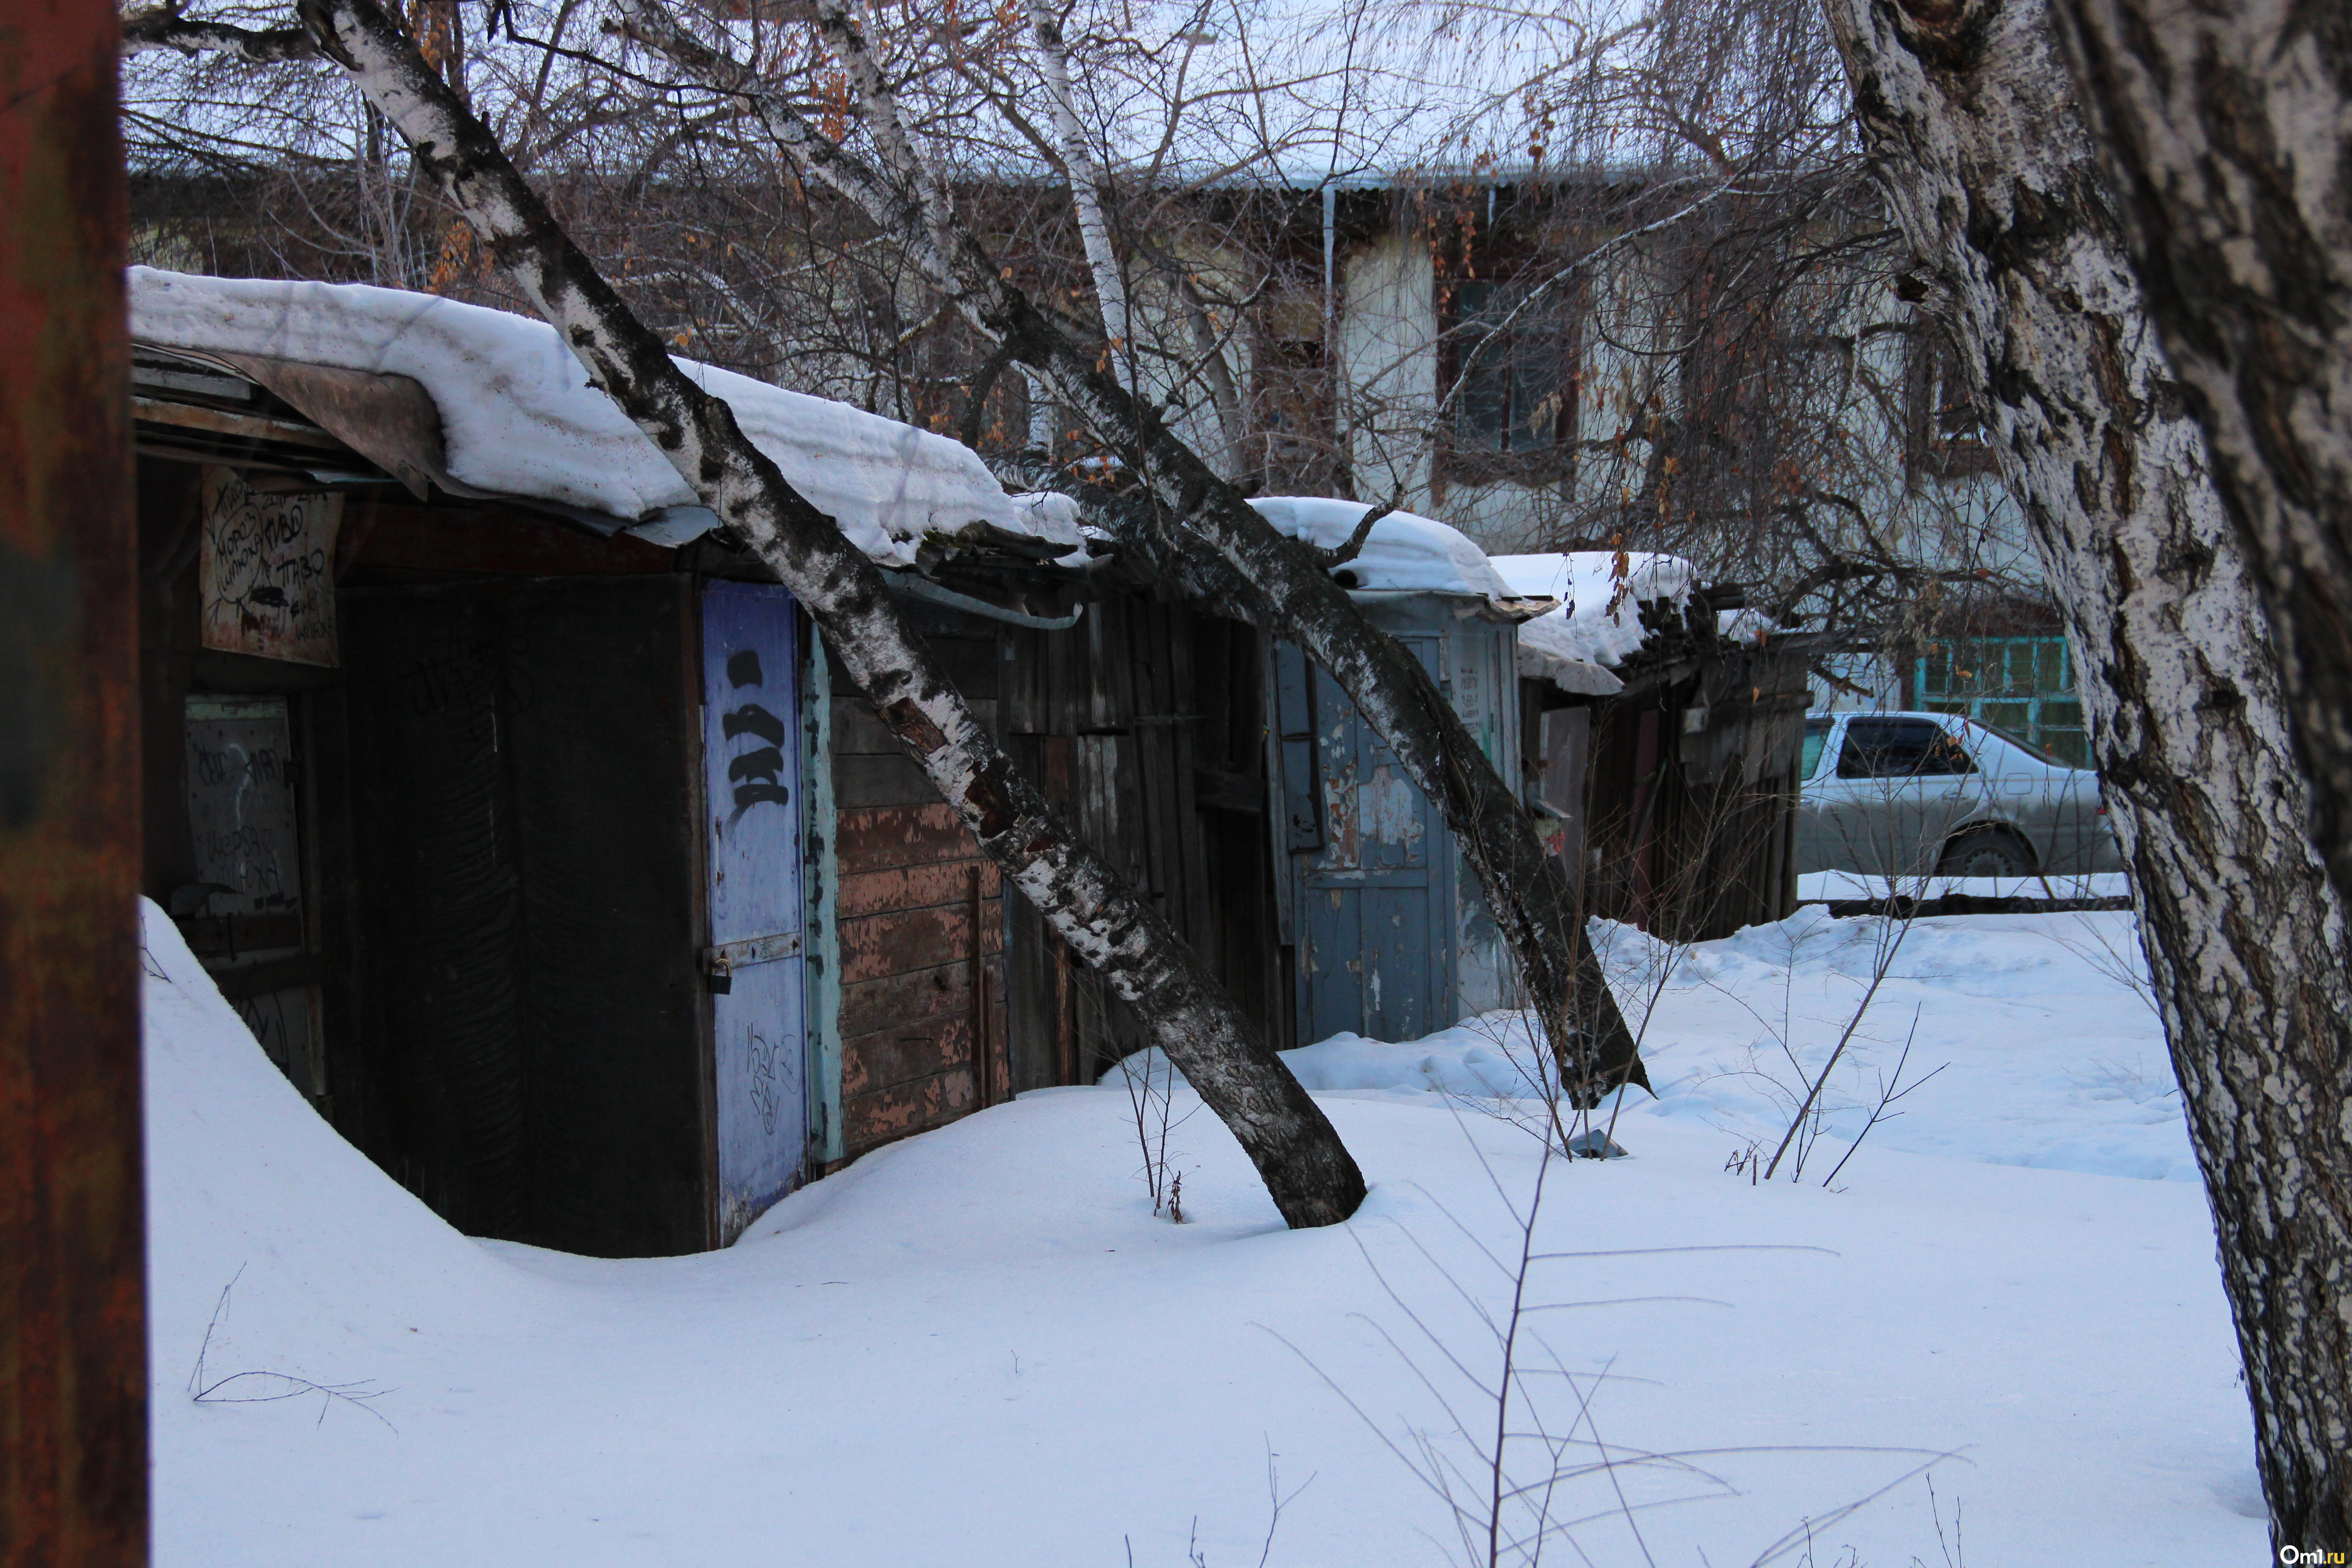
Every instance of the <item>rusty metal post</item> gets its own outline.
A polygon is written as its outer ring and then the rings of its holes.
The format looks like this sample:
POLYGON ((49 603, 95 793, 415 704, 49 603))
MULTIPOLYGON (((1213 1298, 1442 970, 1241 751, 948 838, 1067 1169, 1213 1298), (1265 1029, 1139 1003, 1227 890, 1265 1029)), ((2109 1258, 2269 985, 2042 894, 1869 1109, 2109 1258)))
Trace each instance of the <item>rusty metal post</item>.
POLYGON ((133 505, 123 287, 128 200, 117 118, 117 11, 110 0, 9 0, 0 10, 0 1564, 7 1568, 111 1568, 145 1562, 148 1544, 146 1367, 136 903, 140 856, 133 505))

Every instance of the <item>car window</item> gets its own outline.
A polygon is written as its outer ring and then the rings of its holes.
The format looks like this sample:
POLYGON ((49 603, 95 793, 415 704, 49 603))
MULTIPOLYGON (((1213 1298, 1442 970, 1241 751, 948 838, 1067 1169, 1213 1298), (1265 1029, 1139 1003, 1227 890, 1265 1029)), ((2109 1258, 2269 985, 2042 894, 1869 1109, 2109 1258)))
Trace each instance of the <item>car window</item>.
POLYGON ((2033 760, 2054 768, 2071 771, 2074 765, 2059 758, 2044 748, 2010 731, 1972 719, 1968 721, 2020 751, 2033 760))
POLYGON ((1800 773, 1801 780, 1814 777, 1832 724, 1832 719, 1808 719, 1805 728, 1800 773))
POLYGON ((1977 768, 1964 748, 1937 723, 1916 719, 1858 718, 1848 721, 1836 774, 1843 779, 1898 778, 1973 773, 1977 768))

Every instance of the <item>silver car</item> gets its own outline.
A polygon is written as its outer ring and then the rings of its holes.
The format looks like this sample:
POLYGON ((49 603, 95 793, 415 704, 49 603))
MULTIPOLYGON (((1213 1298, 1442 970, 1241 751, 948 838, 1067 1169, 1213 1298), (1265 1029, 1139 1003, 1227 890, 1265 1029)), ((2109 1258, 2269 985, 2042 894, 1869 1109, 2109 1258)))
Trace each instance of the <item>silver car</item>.
POLYGON ((1807 719, 1796 845, 1800 871, 1843 870, 1878 876, 2018 876, 2120 870, 2123 864, 2094 772, 2072 767, 2030 742, 1968 718, 1935 712, 1842 714, 1807 719))

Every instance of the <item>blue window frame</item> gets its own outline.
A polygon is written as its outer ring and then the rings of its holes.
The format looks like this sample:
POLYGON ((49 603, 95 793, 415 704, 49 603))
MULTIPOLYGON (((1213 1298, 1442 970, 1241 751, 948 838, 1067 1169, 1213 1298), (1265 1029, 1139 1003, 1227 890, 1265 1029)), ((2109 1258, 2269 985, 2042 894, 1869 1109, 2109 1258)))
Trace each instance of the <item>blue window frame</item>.
POLYGON ((1916 710, 1963 715, 2028 739, 2075 767, 2092 766, 2085 721, 2070 647, 2063 636, 1953 639, 1931 645, 1914 661, 1911 704, 1916 710))

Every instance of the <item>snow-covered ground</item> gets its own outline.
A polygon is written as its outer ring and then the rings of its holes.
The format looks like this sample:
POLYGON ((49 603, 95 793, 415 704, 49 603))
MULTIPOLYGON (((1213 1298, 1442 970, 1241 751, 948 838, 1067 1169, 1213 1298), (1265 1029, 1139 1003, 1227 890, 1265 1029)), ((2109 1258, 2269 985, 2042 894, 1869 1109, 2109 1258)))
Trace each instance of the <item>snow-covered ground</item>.
MULTIPOLYGON (((1496 1352, 1476 1316, 1507 1300, 1517 1225, 1539 1170, 1538 1145, 1507 1118, 1436 1089, 1506 1088, 1507 1037, 1456 1030, 1406 1047, 1340 1040, 1293 1054, 1374 1185, 1348 1226, 1287 1234, 1223 1129, 1196 1111, 1172 1131, 1189 1224, 1152 1218, 1122 1088, 1047 1090, 887 1150, 786 1201, 729 1252, 669 1260, 593 1261, 459 1237, 340 1141, 268 1064, 170 928, 149 910, 148 1067, 159 1563, 1183 1565, 1344 1568, 1454 1559, 1457 1535, 1405 1460, 1461 1464, 1495 1417, 1468 1380, 1492 1377, 1496 1352), (1269 1452, 1286 1504, 1266 1551, 1269 1452)), ((1889 1069, 1917 1009, 1912 1076, 1945 1063, 1823 1189, 1843 1110, 1797 1184, 1751 1184, 1725 1156, 1777 1134, 1774 1039, 1818 1068, 1867 978, 1872 923, 1813 912, 1680 954, 1646 1006, 1664 951, 1625 931, 1605 946, 1664 1098, 1627 1107, 1616 1129, 1633 1159, 1550 1164, 1536 1250, 1529 1298, 1538 1421, 1570 1440, 1564 1461, 1616 1460, 1563 1483, 1553 1517, 1581 1520, 1556 1561, 1627 1563, 1815 1563, 2182 1565, 2255 1561, 2265 1540, 2230 1328, 2153 1018, 2091 938, 2128 938, 2128 916, 1987 917, 1916 922, 1831 1085, 1837 1104, 1889 1069)))
MULTIPOLYGON (((1601 931, 1602 959, 1661 1098, 1630 1097, 1616 1123, 1621 1142, 1658 1122, 1717 1131, 1726 1149, 1761 1142, 1767 1160, 1862 1004, 1874 973, 1884 973, 1814 1104, 1832 1165, 1887 1090, 1896 1096, 1849 1169, 1862 1182, 1877 1150, 2194 1184, 2200 1181, 2129 912, 1924 918, 1908 923, 1833 919, 1816 904, 1783 921, 1693 947, 1671 948, 1622 926, 1601 931)), ((1496 1014, 1403 1046, 1343 1036, 1286 1056, 1309 1089, 1475 1097, 1528 1095, 1534 1079, 1518 1015, 1496 1014)))

